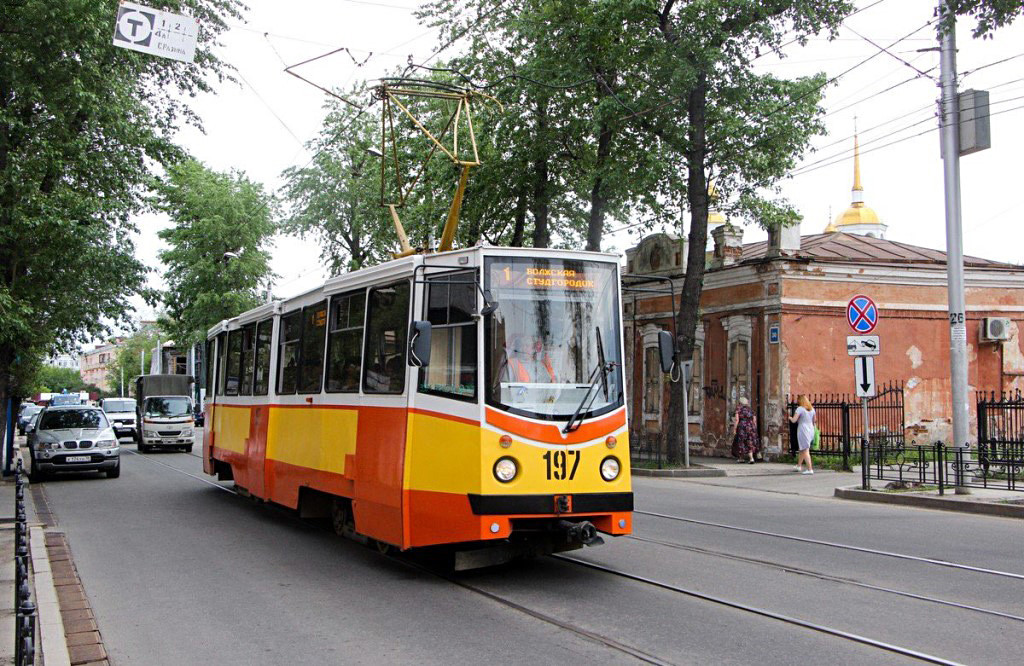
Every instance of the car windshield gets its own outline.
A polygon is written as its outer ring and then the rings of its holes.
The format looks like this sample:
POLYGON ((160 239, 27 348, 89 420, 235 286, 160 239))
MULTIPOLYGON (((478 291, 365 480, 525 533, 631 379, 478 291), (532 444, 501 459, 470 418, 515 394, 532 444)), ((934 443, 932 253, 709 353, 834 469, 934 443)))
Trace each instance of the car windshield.
POLYGON ((103 403, 103 410, 107 413, 113 413, 134 412, 136 404, 134 400, 105 400, 103 403))
POLYGON ((39 430, 52 430, 81 428, 88 429, 99 429, 109 427, 104 413, 97 409, 72 409, 46 411, 39 425, 39 430))
POLYGON ((607 396, 599 384, 591 390, 591 378, 597 377, 601 347, 606 361, 620 363, 621 354, 618 298, 616 287, 616 265, 605 262, 535 258, 489 258, 487 262, 486 287, 499 305, 488 321, 485 337, 488 366, 487 400, 489 404, 521 415, 553 420, 570 418, 590 391, 594 398, 584 418, 607 412, 621 405, 623 399, 621 367, 617 364, 609 374, 607 396))
POLYGON ((187 397, 175 396, 173 397, 155 397, 146 399, 146 405, 145 416, 165 418, 182 417, 191 415, 191 406, 190 401, 187 397))

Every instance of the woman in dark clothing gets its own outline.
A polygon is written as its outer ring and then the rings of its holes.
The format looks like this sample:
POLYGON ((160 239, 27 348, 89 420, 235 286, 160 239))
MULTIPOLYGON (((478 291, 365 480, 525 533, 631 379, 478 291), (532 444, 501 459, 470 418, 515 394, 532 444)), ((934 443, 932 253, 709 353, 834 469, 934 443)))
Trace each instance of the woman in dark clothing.
POLYGON ((745 398, 741 398, 734 414, 733 425, 739 461, 754 464, 758 445, 757 438, 756 417, 749 405, 749 401, 745 398))

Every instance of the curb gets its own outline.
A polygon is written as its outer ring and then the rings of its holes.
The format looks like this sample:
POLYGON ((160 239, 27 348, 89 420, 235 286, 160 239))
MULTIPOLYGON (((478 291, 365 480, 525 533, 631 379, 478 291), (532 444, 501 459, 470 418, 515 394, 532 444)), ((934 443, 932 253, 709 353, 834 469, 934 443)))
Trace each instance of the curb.
POLYGON ((721 469, 704 467, 697 468, 692 467, 683 469, 643 469, 631 468, 631 475, 643 477, 727 477, 726 471, 721 469))
POLYGON ((36 600, 38 610, 40 638, 42 655, 47 666, 71 666, 70 656, 65 640, 65 631, 55 584, 46 546, 44 533, 42 527, 32 526, 29 540, 36 600))
POLYGON ((877 491, 863 490, 857 486, 837 487, 833 496, 844 499, 915 507, 1012 518, 1024 519, 1024 506, 984 502, 948 499, 937 497, 891 493, 882 493, 877 491))

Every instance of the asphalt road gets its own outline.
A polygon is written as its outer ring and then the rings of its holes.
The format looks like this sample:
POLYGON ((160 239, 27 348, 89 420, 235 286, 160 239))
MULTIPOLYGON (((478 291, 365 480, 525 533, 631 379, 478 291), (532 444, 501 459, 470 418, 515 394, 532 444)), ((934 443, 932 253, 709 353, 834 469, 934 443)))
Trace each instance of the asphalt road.
MULTIPOLYGON (((49 507, 65 532, 113 664, 512 663, 834 663, 889 663, 914 660, 874 647, 550 557, 462 575, 453 583, 299 521, 289 512, 249 501, 205 481, 199 457, 181 453, 135 454, 129 445, 123 454, 121 479, 111 480, 92 475, 44 482, 49 507)), ((870 588, 881 587, 1024 617, 1024 580, 638 514, 635 535, 568 555, 669 584, 964 663, 1019 663, 1023 621, 870 588)), ((1024 576, 1024 531, 1019 521, 847 502, 672 480, 634 479, 639 510, 956 562, 1024 576)))

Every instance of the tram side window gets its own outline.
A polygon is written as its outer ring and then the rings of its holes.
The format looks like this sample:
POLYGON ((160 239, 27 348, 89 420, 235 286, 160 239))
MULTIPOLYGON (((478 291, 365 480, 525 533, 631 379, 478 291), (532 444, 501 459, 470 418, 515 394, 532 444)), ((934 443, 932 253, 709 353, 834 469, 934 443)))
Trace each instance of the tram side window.
POLYGON ((302 314, 301 310, 281 317, 279 336, 280 340, 279 348, 277 394, 291 394, 296 392, 298 369, 299 341, 301 328, 302 314))
POLYGON ((364 359, 363 390, 367 393, 403 393, 406 370, 406 345, 410 290, 408 281, 373 289, 369 293, 364 359))
POLYGON ((432 324, 431 355, 430 365, 419 370, 419 391, 454 398, 472 400, 476 398, 477 372, 477 344, 476 323, 472 316, 475 309, 476 281, 474 272, 463 272, 433 278, 429 281, 426 307, 428 320, 432 324))
POLYGON ((327 383, 326 388, 328 392, 358 392, 361 361, 365 307, 365 289, 336 296, 332 299, 327 359, 327 383))
POLYGON ((327 302, 323 301, 303 309, 303 328, 301 336, 301 342, 300 369, 298 383, 298 393, 319 393, 321 389, 324 363, 324 351, 327 317, 327 302))
POLYGON ((216 391, 218 395, 225 395, 225 382, 226 370, 227 348, 227 333, 220 333, 217 337, 217 358, 217 389, 216 391))
POLYGON ((227 354, 227 364, 225 388, 225 395, 233 396, 239 394, 239 383, 241 370, 242 350, 242 330, 235 330, 228 333, 227 354))
POLYGON ((270 359, 273 319, 268 319, 258 323, 255 338, 255 345, 254 395, 267 395, 269 386, 270 359))
POLYGON ((241 370, 241 378, 238 391, 239 395, 252 395, 253 378, 254 370, 254 350, 255 324, 251 324, 241 329, 241 345, 242 349, 241 370))
POLYGON ((215 391, 214 383, 215 377, 215 370, 216 360, 214 355, 215 347, 215 342, 213 338, 207 341, 203 360, 206 364, 205 381, 205 386, 208 396, 213 396, 215 391))

